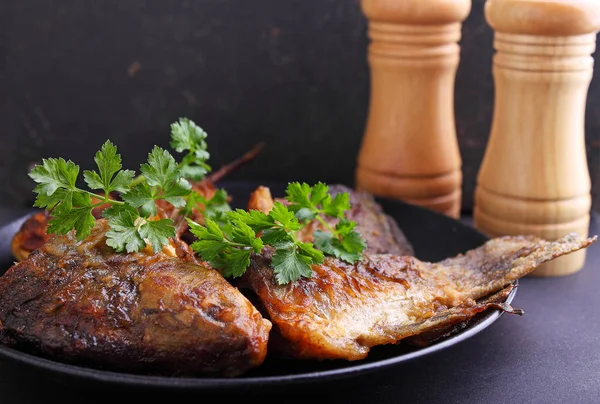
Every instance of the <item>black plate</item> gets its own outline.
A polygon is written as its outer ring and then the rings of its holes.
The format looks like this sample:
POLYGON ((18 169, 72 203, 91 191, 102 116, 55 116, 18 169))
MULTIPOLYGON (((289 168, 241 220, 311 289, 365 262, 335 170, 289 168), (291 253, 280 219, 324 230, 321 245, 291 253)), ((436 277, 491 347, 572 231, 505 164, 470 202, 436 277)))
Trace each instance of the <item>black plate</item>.
MULTIPOLYGON (((343 361, 307 362, 288 360, 277 360, 269 358, 258 368, 238 378, 178 378, 136 375, 75 366, 44 359, 15 350, 0 344, 0 356, 49 372, 63 379, 76 379, 94 384, 100 383, 123 387, 141 387, 148 386, 171 389, 218 389, 222 388, 278 386, 322 381, 360 375, 420 358, 429 355, 465 340, 483 330, 499 318, 502 313, 498 311, 488 311, 470 321, 464 329, 457 333, 425 348, 417 349, 401 345, 373 347, 367 359, 353 362, 343 361)), ((426 209, 396 201, 379 199, 386 213, 395 218, 414 248, 416 257, 425 261, 436 261, 465 252, 484 243, 488 238, 473 228, 456 220, 426 209)), ((25 218, 21 210, 15 210, 16 219, 0 229, 0 267, 2 272, 12 264, 13 258, 10 248, 10 240, 25 218)), ((226 188, 233 197, 232 206, 244 207, 251 192, 258 184, 234 182, 225 182, 219 185, 226 188)), ((284 184, 267 184, 275 196, 283 195, 284 184)), ((507 299, 508 304, 512 301, 516 292, 516 287, 507 299)))

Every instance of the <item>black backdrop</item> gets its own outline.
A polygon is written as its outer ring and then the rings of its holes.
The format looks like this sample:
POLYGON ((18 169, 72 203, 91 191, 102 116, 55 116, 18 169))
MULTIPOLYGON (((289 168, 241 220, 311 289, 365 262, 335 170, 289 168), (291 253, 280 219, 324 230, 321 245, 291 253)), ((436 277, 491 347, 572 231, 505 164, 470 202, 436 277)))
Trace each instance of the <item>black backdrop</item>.
MULTIPOLYGON (((93 154, 108 137, 119 146, 127 167, 136 168, 154 144, 168 146, 169 124, 182 115, 193 119, 208 132, 212 166, 218 167, 242 154, 260 141, 266 142, 262 154, 229 179, 294 180, 353 183, 355 163, 365 123, 368 104, 369 74, 366 58, 366 21, 356 0, 197 0, 193 1, 129 0, 3 0, 0 4, 0 182, 0 198, 3 204, 18 205, 32 203, 32 183, 26 175, 30 165, 43 157, 60 156, 72 159, 84 168, 91 167, 93 154)), ((464 25, 461 56, 456 85, 456 119, 464 172, 464 210, 471 208, 475 178, 488 137, 493 101, 493 84, 491 76, 492 32, 483 18, 483 0, 473 0, 472 12, 464 25)), ((600 207, 600 113, 600 79, 592 80, 586 113, 586 137, 595 208, 600 207)))

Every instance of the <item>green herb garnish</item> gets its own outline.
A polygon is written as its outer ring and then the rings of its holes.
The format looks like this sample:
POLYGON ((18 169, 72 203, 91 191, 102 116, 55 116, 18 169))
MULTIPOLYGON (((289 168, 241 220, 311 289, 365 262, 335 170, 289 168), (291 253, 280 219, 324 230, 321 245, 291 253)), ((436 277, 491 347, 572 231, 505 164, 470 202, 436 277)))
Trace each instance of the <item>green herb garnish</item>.
POLYGON ((52 211, 47 233, 65 234, 73 230, 80 241, 90 234, 95 222, 93 210, 101 205, 108 205, 101 215, 108 220, 107 244, 118 252, 138 252, 150 245, 155 252, 161 250, 176 233, 173 219, 160 217, 157 202, 162 201, 169 204, 183 216, 191 216, 195 210, 200 210, 205 219, 205 226, 188 219, 190 230, 199 239, 192 244, 193 250, 204 260, 222 271, 225 276, 240 277, 250 265, 251 254, 261 252, 266 245, 274 248, 271 264, 281 285, 312 275, 311 265, 322 263, 326 254, 351 263, 360 260, 366 245, 360 234, 354 230, 356 223, 345 219, 345 213, 350 207, 348 193, 339 193, 332 199, 326 184, 318 183, 312 187, 305 183, 291 182, 286 189, 286 204, 277 201, 268 214, 255 210, 230 209, 225 190, 219 189, 210 200, 193 191, 189 180, 201 181, 211 169, 206 162, 209 157, 206 142, 206 133, 191 120, 182 118, 171 126, 171 145, 178 153, 186 153, 179 164, 167 150, 155 146, 139 169, 141 174, 136 177, 134 171, 122 169, 121 157, 112 143, 107 140, 94 157, 98 170, 84 170, 83 178, 88 190, 77 185, 81 167, 62 158, 48 158, 30 171, 29 176, 38 184, 34 190, 37 195, 34 206, 52 211), (324 229, 314 232, 314 243, 300 241, 297 235, 307 224, 316 219, 324 229), (337 219, 337 224, 332 227, 326 217, 337 219), (112 197, 116 192, 120 198, 112 197))
POLYGON ((186 118, 180 118, 178 122, 171 124, 171 147, 180 153, 187 152, 179 166, 184 177, 194 181, 200 181, 212 169, 206 162, 210 156, 207 150, 207 146, 206 141, 207 133, 192 121, 186 118))
POLYGON ((194 204, 200 203, 204 206, 203 213, 209 214, 227 210, 225 191, 218 191, 214 198, 207 200, 191 190, 190 180, 200 181, 211 169, 205 162, 209 157, 206 142, 206 133, 191 120, 183 118, 171 125, 171 145, 178 152, 188 152, 179 164, 168 151, 156 146, 149 154, 146 162, 140 166, 141 175, 134 179, 134 171, 122 169, 121 158, 115 145, 107 140, 94 157, 98 170, 83 171, 83 179, 89 190, 80 188, 77 184, 80 168, 75 163, 59 158, 42 159, 42 164, 32 168, 29 176, 38 184, 34 190, 37 195, 34 206, 52 211, 47 231, 53 234, 65 234, 74 229, 79 241, 89 235, 95 222, 92 212, 94 208, 106 204, 110 206, 101 213, 103 217, 109 220, 109 229, 106 243, 118 252, 134 252, 143 249, 149 243, 154 251, 159 251, 175 234, 174 221, 168 218, 157 218, 157 201, 166 201, 186 214, 192 211, 194 204), (119 200, 110 197, 114 192, 119 193, 119 200))
POLYGON ((206 227, 188 219, 191 231, 199 239, 190 246, 196 253, 213 267, 222 269, 224 276, 240 277, 244 273, 250 264, 251 253, 260 253, 266 244, 276 248, 271 263, 279 284, 286 284, 297 280, 301 277, 310 277, 312 273, 311 265, 323 263, 324 254, 334 256, 350 263, 360 260, 366 245, 359 233, 354 230, 356 223, 345 219, 345 213, 350 207, 348 193, 339 193, 332 199, 325 184, 319 183, 312 187, 307 184, 294 182, 289 184, 286 191, 287 206, 278 201, 268 214, 255 210, 246 211, 239 209, 223 213, 221 225, 210 219, 206 219, 206 227), (315 244, 298 240, 296 234, 312 220, 318 220, 327 231, 317 230, 314 235, 315 244), (325 218, 327 216, 339 219, 335 228, 331 227, 325 218))

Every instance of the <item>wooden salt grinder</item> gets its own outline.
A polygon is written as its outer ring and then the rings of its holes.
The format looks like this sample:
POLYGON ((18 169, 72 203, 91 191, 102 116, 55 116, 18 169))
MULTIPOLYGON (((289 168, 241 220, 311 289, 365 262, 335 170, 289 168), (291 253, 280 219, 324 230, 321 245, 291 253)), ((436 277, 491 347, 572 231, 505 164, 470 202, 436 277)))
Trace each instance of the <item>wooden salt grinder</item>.
MULTIPOLYGON (((589 177, 584 138, 584 117, 588 86, 593 74, 593 59, 590 55, 595 51, 596 32, 600 26, 600 1, 554 0, 488 0, 485 6, 486 21, 495 30, 493 72, 495 87, 495 106, 489 141, 479 173, 475 195, 474 225, 489 236, 531 234, 548 239, 554 239, 574 231, 583 237, 588 235, 591 202, 589 177)), ((540 266, 532 275, 551 276, 564 275, 578 271, 585 263, 585 249, 540 266)))
POLYGON ((442 212, 453 217, 460 216, 462 175, 460 154, 457 142, 454 115, 454 82, 459 59, 459 47, 457 43, 461 36, 461 24, 470 12, 471 0, 362 0, 361 7, 368 20, 370 43, 368 57, 371 75, 371 93, 368 119, 358 159, 356 175, 356 188, 368 191, 378 196, 394 198, 442 212))

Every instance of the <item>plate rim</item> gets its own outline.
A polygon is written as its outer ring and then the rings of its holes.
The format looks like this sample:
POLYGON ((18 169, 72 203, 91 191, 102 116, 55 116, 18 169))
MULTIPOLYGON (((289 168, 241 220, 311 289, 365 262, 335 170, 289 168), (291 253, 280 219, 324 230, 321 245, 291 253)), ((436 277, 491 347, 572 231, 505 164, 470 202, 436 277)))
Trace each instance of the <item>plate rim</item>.
MULTIPOLYGON (((268 385, 287 385, 319 382, 364 374, 403 363, 409 362, 437 351, 439 351, 468 339, 487 328, 505 313, 501 310, 493 309, 483 314, 477 321, 457 333, 426 347, 384 359, 337 368, 281 375, 226 377, 190 377, 147 375, 107 370, 60 362, 25 352, 0 343, 0 357, 33 367, 83 380, 106 383, 123 386, 137 387, 141 386, 163 388, 202 389, 211 390, 234 387, 254 387, 268 385)), ((487 236, 469 224, 423 207, 387 198, 376 197, 379 202, 404 205, 410 209, 415 209, 453 223, 479 234, 483 240, 490 240, 487 236)), ((15 212, 19 212, 19 216, 1 226, 0 231, 26 219, 32 213, 22 214, 23 208, 14 208, 15 212)), ((224 187, 248 186, 252 184, 273 184, 272 182, 240 181, 222 181, 224 187)), ((504 301, 509 304, 514 300, 518 287, 518 281, 512 282, 515 286, 504 301)))

